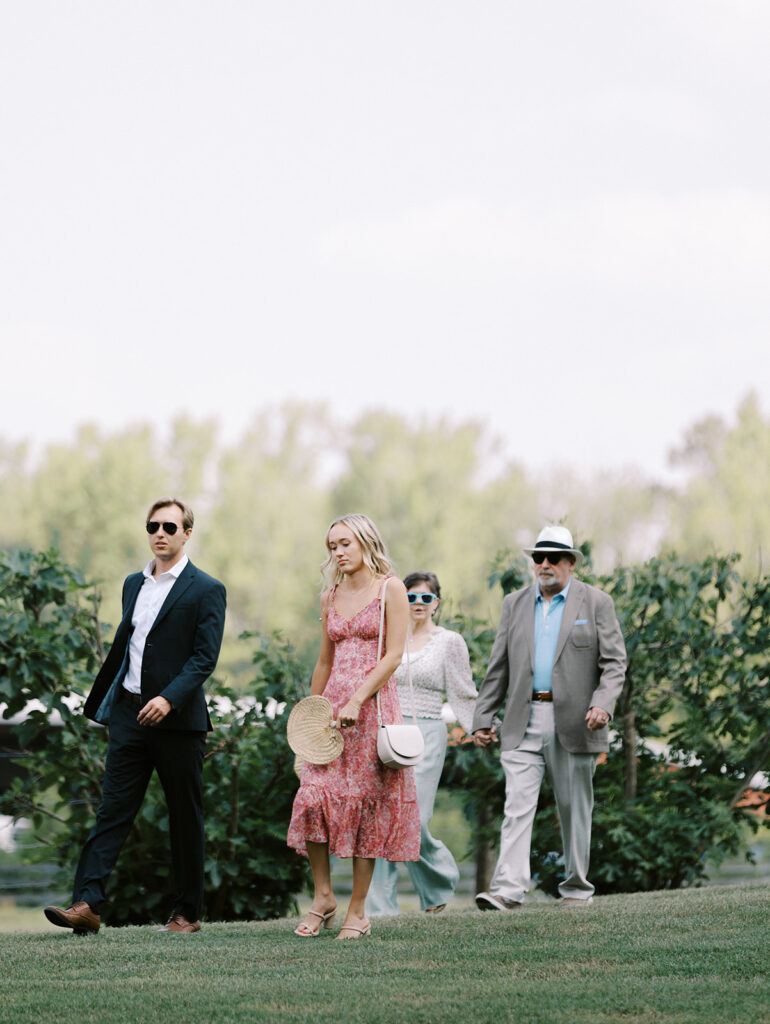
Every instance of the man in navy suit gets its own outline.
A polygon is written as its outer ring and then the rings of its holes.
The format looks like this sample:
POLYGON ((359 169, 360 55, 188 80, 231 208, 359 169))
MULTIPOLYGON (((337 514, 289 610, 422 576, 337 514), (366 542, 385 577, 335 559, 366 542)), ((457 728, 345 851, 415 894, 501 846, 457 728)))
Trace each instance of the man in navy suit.
POLYGON ((221 644, 225 617, 226 595, 224 585, 192 564, 183 550, 195 523, 192 510, 178 498, 162 498, 151 506, 145 522, 153 557, 144 570, 125 579, 122 598, 123 615, 110 650, 83 708, 87 717, 110 728, 101 806, 77 866, 71 906, 66 909, 51 906, 44 908, 48 921, 79 933, 98 932, 106 882, 142 802, 153 770, 157 770, 167 801, 173 872, 177 893, 170 917, 161 931, 188 933, 199 931, 204 879, 204 830, 202 804, 202 767, 207 731, 212 729, 202 687, 215 668, 221 644))

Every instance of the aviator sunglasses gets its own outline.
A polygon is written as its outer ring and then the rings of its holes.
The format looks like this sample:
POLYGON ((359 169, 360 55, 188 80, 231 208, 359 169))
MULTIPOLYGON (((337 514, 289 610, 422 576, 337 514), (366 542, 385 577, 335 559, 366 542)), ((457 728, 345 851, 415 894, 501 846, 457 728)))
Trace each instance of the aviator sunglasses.
POLYGON ((547 552, 533 552, 532 555, 533 562, 538 565, 542 564, 546 558, 552 566, 558 564, 563 558, 567 556, 567 552, 555 552, 549 551, 547 552))
POLYGON ((146 530, 148 534, 152 535, 158 532, 158 529, 162 526, 165 534, 169 536, 173 536, 179 528, 177 524, 173 522, 146 521, 146 530))
POLYGON ((407 598, 410 605, 419 602, 425 605, 431 605, 436 599, 436 595, 431 593, 423 593, 407 592, 407 598))

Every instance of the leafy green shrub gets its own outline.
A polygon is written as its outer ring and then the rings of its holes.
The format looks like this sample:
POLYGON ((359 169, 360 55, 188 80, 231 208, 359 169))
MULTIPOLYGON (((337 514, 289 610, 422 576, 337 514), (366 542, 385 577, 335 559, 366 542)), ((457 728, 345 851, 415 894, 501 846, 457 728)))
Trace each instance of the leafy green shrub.
POLYGON ((241 639, 253 638, 258 644, 253 660, 258 672, 249 689, 257 703, 244 707, 243 697, 219 685, 214 693, 218 702, 230 701, 231 710, 217 713, 215 730, 209 740, 204 778, 207 830, 207 914, 211 920, 261 919, 282 916, 296 908, 295 896, 309 881, 308 862, 286 846, 286 837, 294 795, 299 784, 294 769, 294 758, 286 739, 286 719, 292 704, 306 694, 305 674, 290 645, 276 635, 270 638, 248 632, 241 639))
POLYGON ((99 802, 103 772, 104 743, 101 730, 94 729, 76 710, 91 682, 102 654, 102 632, 96 613, 97 597, 77 571, 63 564, 55 551, 36 553, 29 550, 0 553, 0 701, 4 702, 3 718, 10 718, 28 709, 25 720, 15 727, 15 737, 22 751, 16 763, 21 772, 0 796, 0 812, 29 819, 44 848, 39 858, 69 864, 74 871, 74 861, 85 833, 82 821, 93 819, 99 802), (52 724, 59 717, 64 724, 61 729, 52 724))

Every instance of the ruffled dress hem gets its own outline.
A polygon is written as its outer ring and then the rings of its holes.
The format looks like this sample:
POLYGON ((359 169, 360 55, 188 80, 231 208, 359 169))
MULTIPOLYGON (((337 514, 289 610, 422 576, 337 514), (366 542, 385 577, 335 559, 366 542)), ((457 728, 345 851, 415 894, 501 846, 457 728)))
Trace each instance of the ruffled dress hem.
POLYGON ((375 797, 356 799, 337 797, 314 786, 305 786, 296 799, 287 844, 301 855, 307 856, 307 841, 329 845, 330 854, 342 858, 380 858, 395 862, 418 861, 420 853, 420 829, 419 808, 416 801, 397 800, 392 808, 387 801, 375 797))

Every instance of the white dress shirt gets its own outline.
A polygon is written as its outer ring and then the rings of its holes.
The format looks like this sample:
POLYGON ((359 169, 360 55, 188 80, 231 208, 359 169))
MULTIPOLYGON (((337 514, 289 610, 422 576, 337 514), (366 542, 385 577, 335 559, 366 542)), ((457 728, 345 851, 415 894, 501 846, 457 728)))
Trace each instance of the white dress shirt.
POLYGON ((129 641, 129 667, 122 685, 126 690, 137 695, 141 694, 141 673, 143 654, 147 637, 164 602, 175 582, 188 563, 188 557, 184 554, 178 563, 155 579, 153 575, 155 560, 151 560, 143 571, 145 579, 137 597, 132 618, 133 629, 129 641))

